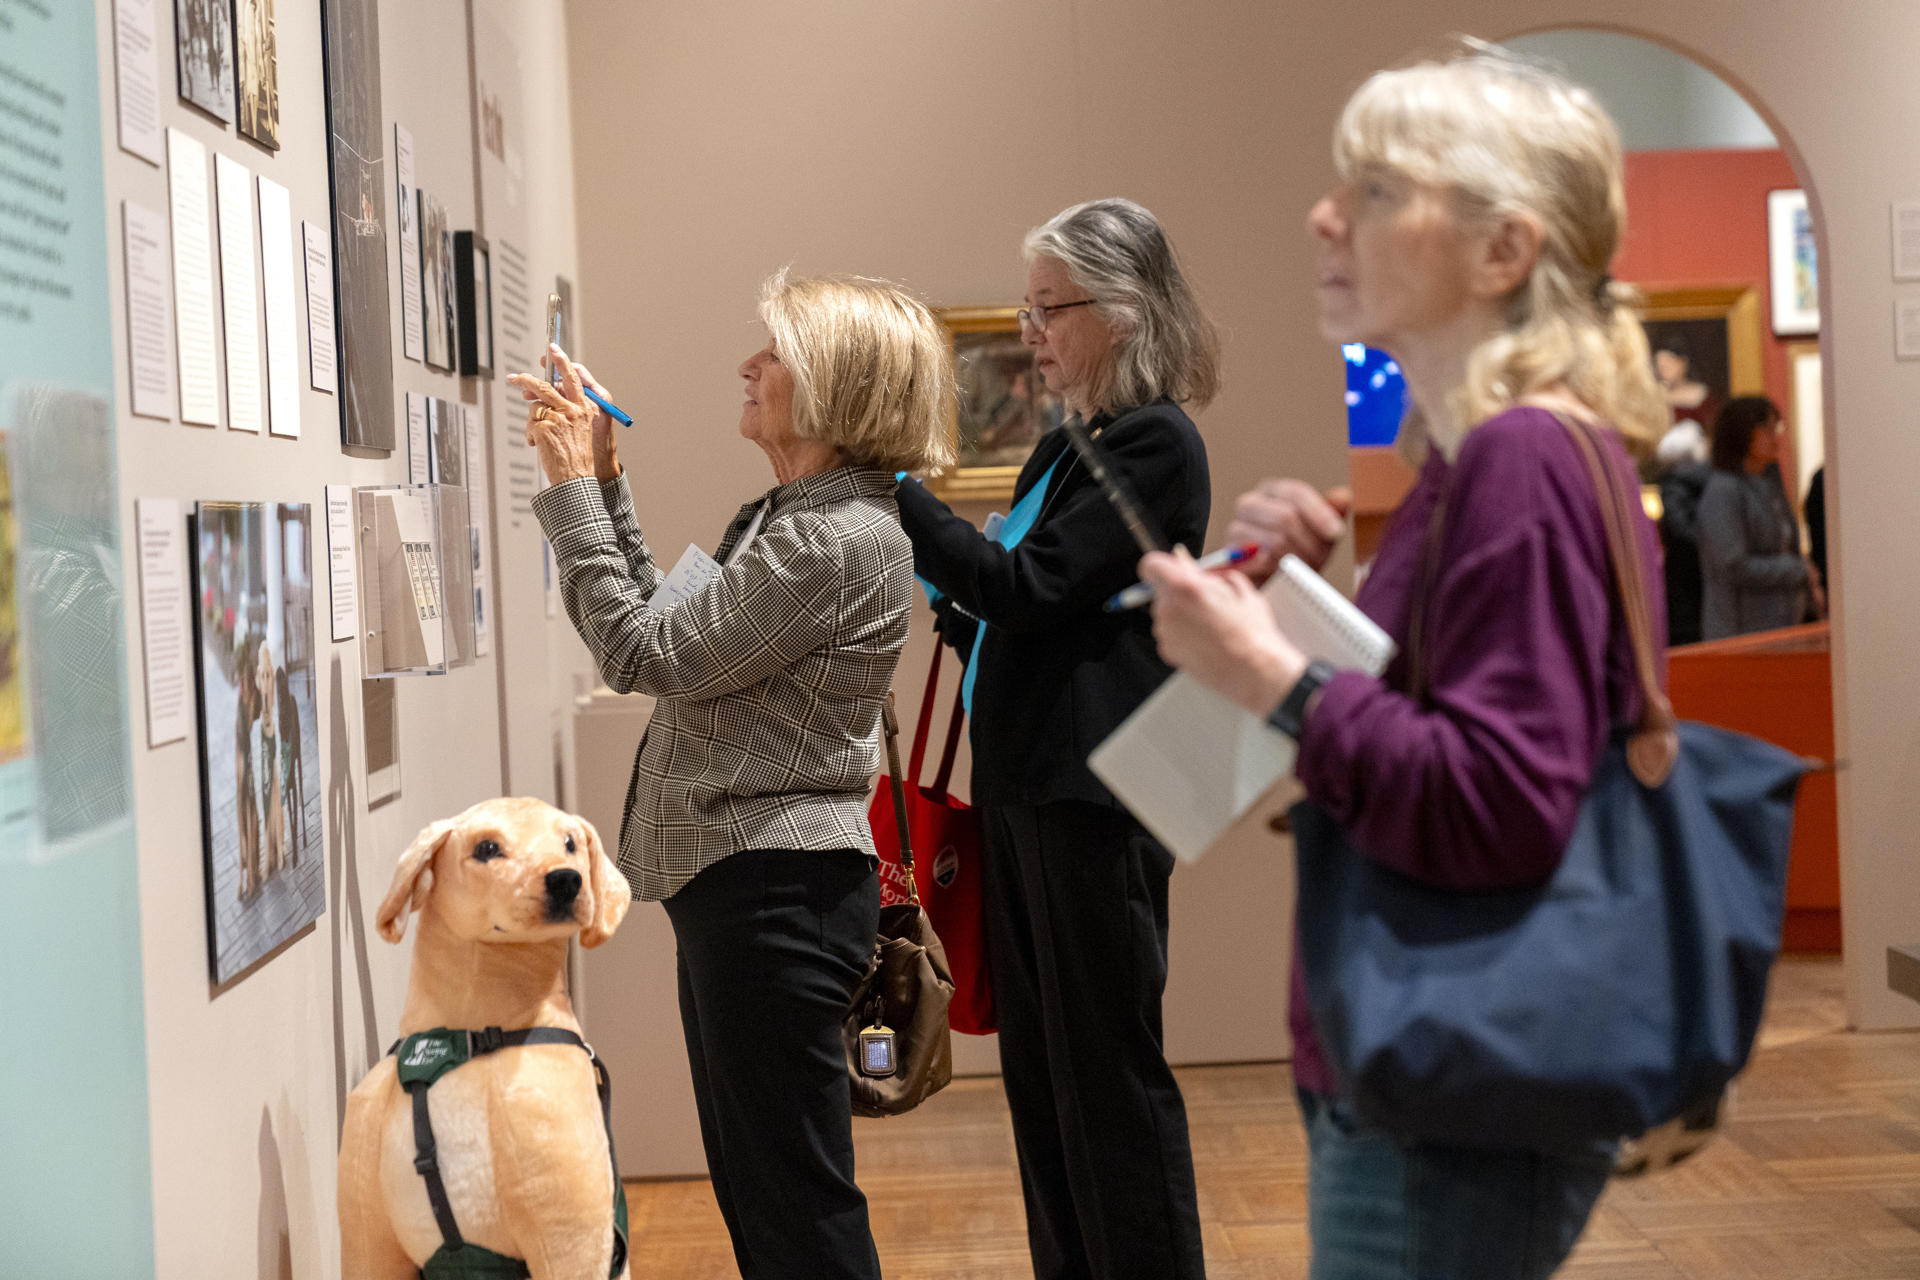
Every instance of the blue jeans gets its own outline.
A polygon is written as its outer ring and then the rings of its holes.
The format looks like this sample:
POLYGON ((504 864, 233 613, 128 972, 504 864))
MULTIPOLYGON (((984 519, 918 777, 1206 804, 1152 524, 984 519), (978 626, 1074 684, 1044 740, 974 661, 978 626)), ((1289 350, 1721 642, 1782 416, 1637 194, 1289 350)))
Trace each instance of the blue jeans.
POLYGON ((1309 1143, 1309 1224, 1312 1248, 1310 1280, 1545 1280, 1570 1253, 1608 1179, 1613 1160, 1610 1148, 1571 1158, 1520 1150, 1473 1149, 1430 1145, 1403 1146, 1385 1134, 1359 1126, 1342 1101, 1302 1090, 1299 1095, 1309 1143))

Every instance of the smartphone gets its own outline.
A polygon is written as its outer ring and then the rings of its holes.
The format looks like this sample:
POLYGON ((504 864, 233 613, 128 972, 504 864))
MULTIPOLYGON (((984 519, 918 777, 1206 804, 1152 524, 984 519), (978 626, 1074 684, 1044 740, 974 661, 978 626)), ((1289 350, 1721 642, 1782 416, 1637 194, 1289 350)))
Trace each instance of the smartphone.
MULTIPOLYGON (((563 317, 561 296, 555 292, 549 294, 547 302, 546 325, 547 341, 550 346, 559 346, 565 351, 565 336, 563 332, 563 317)), ((560 379, 557 366, 549 359, 548 378, 550 384, 558 386, 560 379)))

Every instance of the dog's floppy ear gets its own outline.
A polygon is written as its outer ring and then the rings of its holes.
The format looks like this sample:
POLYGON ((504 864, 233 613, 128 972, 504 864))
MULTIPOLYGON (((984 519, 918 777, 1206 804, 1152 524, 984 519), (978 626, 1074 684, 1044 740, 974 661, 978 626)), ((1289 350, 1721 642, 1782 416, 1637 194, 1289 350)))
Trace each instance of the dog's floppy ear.
POLYGON ((391 943, 398 943, 404 936, 408 914, 423 907, 432 886, 432 859, 457 827, 457 819, 444 819, 433 823, 422 830, 400 858, 391 885, 377 912, 376 925, 381 936, 391 943))
POLYGON ((594 902, 593 917, 579 936, 582 948, 594 948, 605 942, 618 927, 630 908, 632 897, 631 889, 625 877, 604 851, 600 837, 592 824, 584 819, 578 819, 586 835, 589 863, 589 880, 594 902))

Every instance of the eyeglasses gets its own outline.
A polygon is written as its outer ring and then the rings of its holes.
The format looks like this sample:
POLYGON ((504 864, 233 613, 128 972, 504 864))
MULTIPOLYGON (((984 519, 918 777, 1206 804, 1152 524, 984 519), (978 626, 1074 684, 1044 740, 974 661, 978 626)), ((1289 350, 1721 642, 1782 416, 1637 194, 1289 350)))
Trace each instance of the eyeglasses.
POLYGON ((1035 331, 1043 334, 1047 331, 1050 314, 1076 307, 1091 305, 1097 300, 1091 298, 1071 302, 1047 305, 1043 304, 1034 304, 1028 308, 1021 308, 1016 313, 1017 321, 1023 326, 1031 324, 1035 331))

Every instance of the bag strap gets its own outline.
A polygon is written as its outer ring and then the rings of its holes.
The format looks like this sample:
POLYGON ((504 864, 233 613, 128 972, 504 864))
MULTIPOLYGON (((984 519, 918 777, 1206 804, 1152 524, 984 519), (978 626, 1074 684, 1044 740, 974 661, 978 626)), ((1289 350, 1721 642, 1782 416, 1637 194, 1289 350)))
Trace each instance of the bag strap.
MULTIPOLYGON (((894 693, 890 688, 883 703, 882 715, 889 765, 889 781, 891 785, 900 859, 907 878, 910 900, 915 906, 919 905, 904 784, 902 780, 898 744, 898 725, 894 693)), ((919 737, 915 747, 922 745, 928 722, 927 706, 923 704, 919 737)), ((937 677, 939 661, 937 652, 933 672, 937 677)), ((919 760, 916 755, 916 775, 919 760)))
POLYGON ((1608 554, 1625 617, 1643 701, 1639 721, 1627 743, 1628 766, 1644 787, 1659 787, 1669 777, 1678 755, 1677 718, 1660 683, 1652 636, 1651 612, 1641 557, 1632 539, 1630 516, 1616 476, 1604 460, 1594 427, 1557 411, 1553 414, 1575 441, 1595 487, 1605 529, 1608 554))
MULTIPOLYGON (((1638 781, 1650 788, 1664 784, 1678 757, 1677 718, 1660 683, 1642 560, 1632 538, 1630 516, 1616 476, 1604 460, 1596 429, 1556 410, 1551 413, 1572 437, 1593 483, 1605 533, 1606 551, 1626 621, 1642 698, 1642 712, 1627 746, 1628 764, 1638 781)), ((1425 652, 1425 613, 1438 578, 1439 550, 1454 474, 1450 468, 1432 513, 1423 553, 1420 590, 1414 596, 1409 619, 1408 692, 1423 702, 1429 692, 1425 652)))
MULTIPOLYGON (((937 692, 945 645, 936 637, 933 655, 919 710, 914 738, 910 751, 908 777, 912 785, 917 786, 924 762, 926 747, 932 721, 934 701, 937 692)), ((900 777, 897 759, 893 766, 893 776, 900 777)), ((897 718, 892 731, 897 734, 897 718)))
POLYGON ((963 689, 956 689, 941 758, 935 779, 930 788, 935 794, 943 799, 950 795, 950 784, 955 765, 961 731, 966 715, 963 689))

